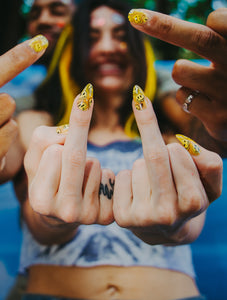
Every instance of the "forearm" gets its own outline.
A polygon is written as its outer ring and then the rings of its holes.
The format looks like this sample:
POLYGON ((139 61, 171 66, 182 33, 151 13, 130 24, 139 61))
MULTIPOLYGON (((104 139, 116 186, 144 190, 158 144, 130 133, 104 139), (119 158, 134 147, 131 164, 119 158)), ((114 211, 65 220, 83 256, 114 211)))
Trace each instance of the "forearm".
POLYGON ((44 216, 34 211, 30 205, 27 199, 23 205, 23 217, 35 239, 41 244, 45 245, 62 244, 67 242, 71 240, 76 234, 78 226, 74 223, 69 224, 54 218, 44 216))

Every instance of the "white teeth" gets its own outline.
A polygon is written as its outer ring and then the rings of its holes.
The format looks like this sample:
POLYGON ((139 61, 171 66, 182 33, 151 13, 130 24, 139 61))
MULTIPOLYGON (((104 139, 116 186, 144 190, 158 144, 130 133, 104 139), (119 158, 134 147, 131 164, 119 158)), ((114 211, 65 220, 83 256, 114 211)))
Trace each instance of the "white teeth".
POLYGON ((104 64, 100 65, 100 70, 103 71, 109 71, 119 69, 119 66, 116 64, 104 64))

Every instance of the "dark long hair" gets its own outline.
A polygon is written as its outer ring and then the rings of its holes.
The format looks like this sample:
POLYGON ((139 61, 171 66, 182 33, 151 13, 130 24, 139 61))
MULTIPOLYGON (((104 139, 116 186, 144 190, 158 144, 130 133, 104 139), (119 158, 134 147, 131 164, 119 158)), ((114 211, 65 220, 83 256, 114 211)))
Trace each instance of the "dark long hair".
MULTIPOLYGON (((90 22, 90 15, 93 10, 99 6, 104 5, 118 11, 127 20, 129 12, 131 8, 127 0, 82 0, 78 6, 72 22, 73 30, 73 46, 72 59, 70 71, 71 76, 79 86, 82 89, 87 83, 85 72, 85 66, 90 50, 89 26, 90 22)), ((60 111, 62 114, 62 92, 58 69, 57 67, 55 71, 50 79, 37 89, 35 93, 36 101, 36 109, 40 110, 44 110, 50 113, 53 117, 55 124, 61 119, 60 111)), ((132 85, 139 84, 144 90, 147 72, 143 34, 131 26, 129 22, 126 22, 126 40, 132 59, 134 66, 135 81, 132 85)), ((123 106, 119 109, 121 125, 124 125, 131 111, 131 107, 132 93, 129 92, 123 106)))
MULTIPOLYGON (((78 7, 77 11, 73 19, 74 36, 73 37, 73 55, 71 67, 71 75, 82 89, 87 83, 85 72, 85 65, 89 55, 90 47, 89 31, 90 17, 91 12, 98 7, 104 5, 109 7, 117 11, 122 14, 126 21, 126 41, 130 53, 132 57, 132 61, 134 65, 135 80, 132 84, 131 88, 136 84, 140 85, 144 90, 145 86, 147 72, 146 63, 143 34, 131 26, 129 22, 127 22, 128 14, 132 7, 130 5, 128 1, 122 0, 83 0, 78 7)), ((124 104, 120 109, 120 120, 123 126, 124 125, 131 111, 131 107, 132 93, 128 92, 127 99, 124 104)))

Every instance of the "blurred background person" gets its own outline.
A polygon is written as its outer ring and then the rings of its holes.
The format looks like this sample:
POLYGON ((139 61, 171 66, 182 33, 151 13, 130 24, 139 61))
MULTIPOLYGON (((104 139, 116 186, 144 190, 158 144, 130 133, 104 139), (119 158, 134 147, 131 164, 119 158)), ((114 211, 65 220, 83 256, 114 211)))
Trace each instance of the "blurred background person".
MULTIPOLYGON (((24 40, 32 37, 38 34, 42 34, 47 37, 49 44, 47 51, 44 56, 29 68, 27 69, 13 80, 0 89, 0 91, 8 93, 15 99, 17 104, 16 109, 16 113, 24 109, 32 108, 34 104, 32 97, 29 97, 33 92, 43 81, 47 75, 48 71, 51 74, 51 70, 59 58, 59 54, 64 46, 70 29, 67 27, 71 21, 73 15, 76 9, 76 3, 79 0, 37 0, 31 1, 23 0, 20 7, 17 4, 18 10, 13 10, 18 13, 15 19, 21 26, 15 25, 15 28, 21 28, 20 33, 14 36, 15 44, 19 39, 24 40), (61 33, 62 35, 60 40, 61 33)), ((6 40, 7 36, 8 35, 4 34, 6 40)), ((10 30, 10 32, 14 32, 14 30, 10 30)), ((11 27, 14 27, 12 22, 11 27)))

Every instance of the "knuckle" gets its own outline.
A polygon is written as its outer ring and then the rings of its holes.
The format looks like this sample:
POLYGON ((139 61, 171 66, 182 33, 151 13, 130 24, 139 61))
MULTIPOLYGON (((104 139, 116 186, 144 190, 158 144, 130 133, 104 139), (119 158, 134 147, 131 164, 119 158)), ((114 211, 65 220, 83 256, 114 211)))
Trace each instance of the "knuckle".
POLYGON ((157 32, 159 32, 163 35, 167 36, 169 34, 173 27, 173 23, 171 19, 172 18, 166 17, 168 18, 162 18, 161 22, 158 16, 153 16, 151 20, 150 21, 148 26, 150 27, 153 32, 154 29, 152 28, 156 28, 157 30, 157 32))
POLYGON ((223 10, 226 10, 227 12, 227 9, 223 7, 224 8, 219 8, 215 10, 210 13, 207 19, 206 25, 212 28, 216 23, 219 18, 222 14, 223 10))
POLYGON ((144 159, 139 159, 137 160, 133 163, 132 171, 133 170, 134 171, 143 169, 146 165, 146 164, 144 159))
POLYGON ((182 214, 186 214, 186 215, 202 211, 204 209, 203 204, 203 195, 198 191, 189 189, 191 190, 187 192, 181 197, 180 202, 180 210, 182 214))
POLYGON ((61 146, 57 144, 54 144, 50 146, 44 150, 43 155, 43 156, 48 157, 52 158, 50 159, 53 160, 53 159, 56 160, 61 155, 62 151, 61 146))
POLYGON ((210 158, 211 159, 207 160, 206 165, 203 166, 203 170, 201 172, 202 177, 205 178, 209 176, 209 174, 214 175, 221 175, 223 170, 223 161, 220 156, 216 153, 214 152, 210 152, 210 158))
POLYGON ((168 226, 168 227, 173 225, 175 223, 176 219, 176 213, 175 213, 173 208, 168 205, 159 205, 156 209, 154 219, 156 224, 161 225, 168 226))
POLYGON ((166 146, 169 152, 177 153, 182 151, 183 147, 178 143, 172 142, 174 143, 171 143, 166 146))
POLYGON ((86 170, 87 168, 90 172, 91 169, 93 169, 97 172, 99 172, 96 174, 100 174, 99 173, 101 169, 101 165, 98 159, 96 158, 92 158, 88 157, 87 159, 86 157, 86 170))
POLYGON ((187 63, 185 59, 178 59, 174 64, 172 71, 172 76, 174 80, 174 81, 178 83, 179 79, 181 78, 182 74, 184 71, 186 65, 185 62, 187 63))
POLYGON ((44 139, 46 131, 47 126, 41 125, 43 126, 38 126, 38 127, 34 129, 32 136, 32 142, 38 145, 44 141, 44 139))
POLYGON ((66 158, 72 166, 77 167, 81 166, 85 159, 84 155, 84 151, 82 150, 74 150, 70 151, 70 153, 67 153, 66 158))
POLYGON ((1 102, 0 103, 1 103, 0 108, 1 106, 1 112, 4 112, 5 115, 6 111, 8 113, 13 113, 16 107, 16 102, 14 100, 9 94, 5 93, 0 93, 0 98, 1 102))
POLYGON ((150 126, 155 123, 157 123, 157 122, 156 118, 154 114, 148 114, 150 115, 146 115, 146 117, 140 118, 139 122, 142 127, 150 126))
POLYGON ((220 40, 217 35, 215 35, 212 31, 208 30, 204 31, 195 31, 193 37, 192 35, 192 39, 195 45, 196 50, 200 52, 202 51, 206 51, 208 49, 213 49, 217 48, 220 43, 220 40))
POLYGON ((162 163, 166 162, 167 154, 167 150, 166 146, 162 146, 164 147, 159 147, 159 149, 153 150, 145 149, 144 153, 147 161, 150 163, 164 164, 162 163))
POLYGON ((114 210, 114 218, 117 224, 121 227, 128 227, 130 223, 129 220, 129 214, 123 209, 119 207, 116 211, 114 208, 113 212, 114 210))
POLYGON ((145 226, 143 227, 149 226, 154 223, 153 222, 152 215, 150 209, 146 208, 148 207, 141 206, 143 207, 139 206, 134 210, 134 217, 133 215, 134 222, 136 225, 137 226, 145 226))
POLYGON ((98 221, 99 210, 98 203, 97 205, 89 206, 83 208, 81 216, 83 224, 84 224, 88 225, 96 223, 97 219, 98 221))
POLYGON ((90 117, 86 115, 82 114, 74 114, 76 115, 71 115, 71 117, 73 121, 74 122, 75 122, 78 127, 85 127, 85 128, 89 126, 90 122, 90 117))
POLYGON ((4 148, 8 148, 8 147, 12 142, 12 138, 16 136, 18 132, 18 124, 12 119, 11 119, 0 128, 2 129, 0 135, 2 140, 1 147, 4 148))
POLYGON ((60 215, 60 219, 65 223, 69 223, 67 224, 74 223, 77 221, 77 213, 73 210, 71 208, 69 209, 64 208, 63 210, 62 208, 60 215))
POLYGON ((50 214, 49 204, 48 206, 49 201, 43 201, 44 198, 42 197, 43 195, 37 190, 33 188, 30 192, 29 195, 29 201, 31 206, 33 210, 34 211, 39 214, 47 216, 50 214))
POLYGON ((111 224, 114 220, 113 211, 114 210, 110 209, 109 210, 104 213, 106 214, 101 215, 99 218, 99 224, 103 225, 107 225, 111 224))

